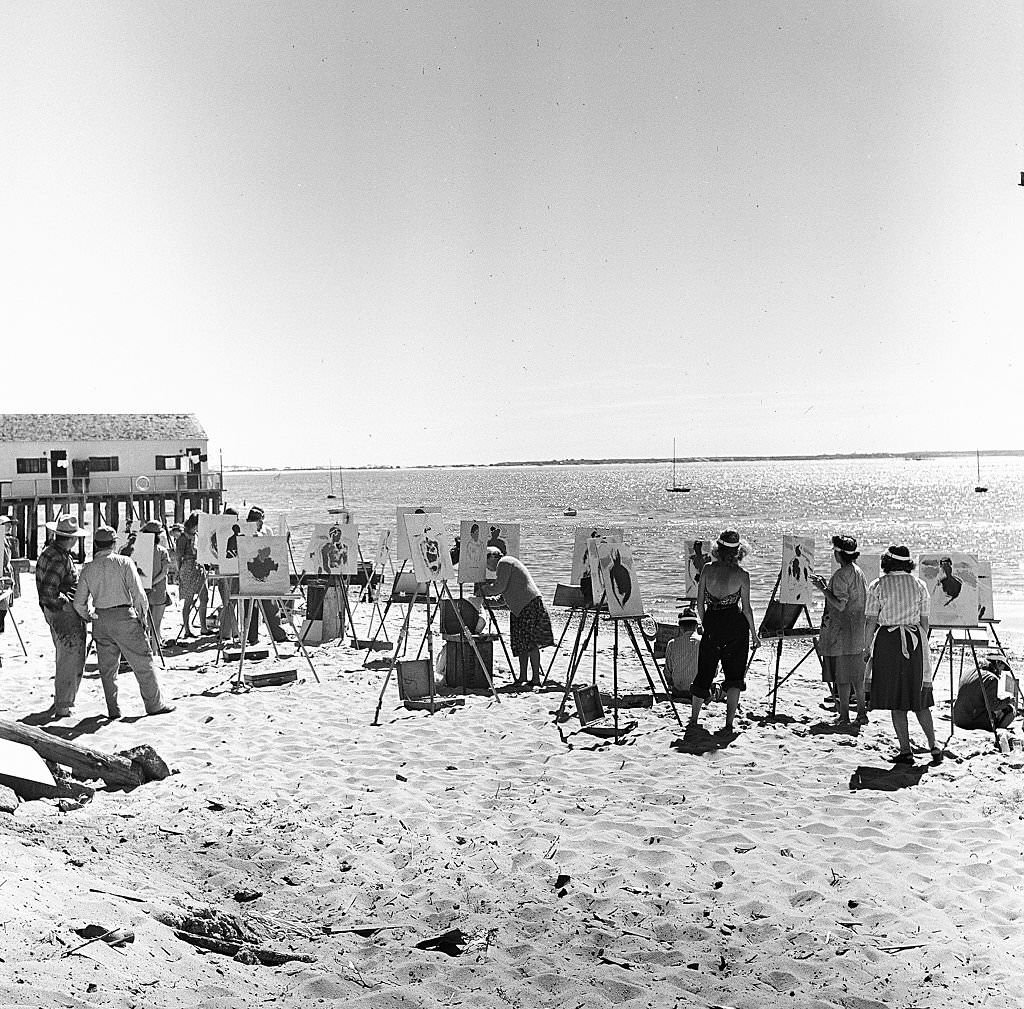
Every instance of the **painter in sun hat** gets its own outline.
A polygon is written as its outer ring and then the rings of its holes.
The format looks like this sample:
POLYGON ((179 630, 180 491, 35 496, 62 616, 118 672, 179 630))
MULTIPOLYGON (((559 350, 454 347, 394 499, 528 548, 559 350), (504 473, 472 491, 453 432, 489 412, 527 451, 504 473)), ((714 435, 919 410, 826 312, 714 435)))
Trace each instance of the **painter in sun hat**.
POLYGON ((163 528, 160 522, 153 520, 148 520, 141 527, 141 532, 158 534, 162 532, 163 528))
POLYGON ((749 551, 749 547, 740 537, 738 532, 734 530, 725 530, 719 536, 712 549, 712 555, 716 560, 729 562, 734 560, 737 562, 743 559, 749 551))
POLYGON ((859 556, 858 543, 855 537, 843 534, 832 536, 831 540, 832 546, 834 551, 854 559, 859 556))
POLYGON ((52 532, 58 537, 74 537, 81 538, 87 535, 85 529, 80 527, 77 518, 72 515, 62 515, 57 520, 46 523, 46 528, 52 532))

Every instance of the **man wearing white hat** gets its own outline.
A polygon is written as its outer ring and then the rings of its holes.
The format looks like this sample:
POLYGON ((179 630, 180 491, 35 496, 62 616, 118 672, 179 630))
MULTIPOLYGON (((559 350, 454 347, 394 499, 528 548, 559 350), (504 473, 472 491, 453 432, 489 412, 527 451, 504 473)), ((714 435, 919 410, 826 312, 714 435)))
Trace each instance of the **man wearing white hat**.
POLYGON ((93 537, 94 556, 82 569, 75 594, 74 607, 83 620, 92 620, 100 675, 109 719, 120 718, 117 680, 121 655, 128 662, 136 676, 147 714, 163 714, 174 710, 173 706, 165 704, 162 698, 146 630, 149 603, 134 561, 129 557, 114 553, 116 533, 112 528, 101 526, 95 530, 93 537))
POLYGON ((79 539, 87 535, 73 515, 63 515, 55 521, 46 524, 46 528, 54 533, 54 538, 38 556, 35 574, 38 600, 51 633, 56 652, 53 718, 64 718, 71 714, 80 681, 83 675, 86 652, 86 627, 72 604, 78 581, 78 568, 70 554, 79 539))

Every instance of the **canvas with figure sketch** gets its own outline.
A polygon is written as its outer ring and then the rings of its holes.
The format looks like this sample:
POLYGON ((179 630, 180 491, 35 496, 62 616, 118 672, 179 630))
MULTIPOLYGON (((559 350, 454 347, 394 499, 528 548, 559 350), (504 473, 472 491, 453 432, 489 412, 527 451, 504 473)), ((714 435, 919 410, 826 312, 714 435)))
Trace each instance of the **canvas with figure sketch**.
POLYGON ((787 534, 783 536, 781 578, 778 598, 782 604, 792 604, 809 605, 812 597, 812 587, 810 579, 814 566, 814 538, 787 534))
POLYGON ((410 546, 410 554, 416 579, 423 582, 455 580, 456 574, 451 558, 452 543, 440 512, 409 512, 404 515, 404 522, 410 546))
POLYGON ((487 520, 482 518, 460 520, 458 578, 460 584, 480 582, 487 580, 486 557, 489 524, 487 520))
MULTIPOLYGON (((590 569, 588 555, 588 543, 589 539, 602 540, 615 540, 621 542, 625 534, 621 527, 578 527, 575 532, 570 578, 570 584, 579 585, 583 574, 590 574, 590 569)), ((594 598, 599 600, 599 595, 595 592, 594 598)))
POLYGON ((588 551, 592 576, 594 598, 597 602, 604 595, 610 617, 639 617, 644 615, 643 603, 630 549, 626 544, 617 540, 590 538, 588 542, 588 551), (592 573, 596 571, 597 577, 592 573))
POLYGON ((306 549, 304 571, 314 575, 344 575, 349 576, 358 574, 358 527, 354 524, 319 524, 315 524, 306 549))
POLYGON ((152 587, 152 583, 156 542, 156 534, 149 532, 137 532, 134 536, 129 547, 119 552, 124 553, 130 550, 129 554, 134 562, 144 589, 148 592, 152 587))
POLYGON ((698 582, 704 566, 713 560, 712 550, 714 546, 714 540, 684 540, 685 577, 684 596, 688 599, 696 599, 698 582))
POLYGON ((407 514, 423 513, 430 514, 439 514, 441 510, 438 505, 414 505, 412 506, 396 506, 396 535, 393 545, 394 550, 393 559, 398 562, 410 560, 412 555, 406 525, 403 517, 407 514))
POLYGON ((918 561, 918 574, 928 589, 931 598, 930 619, 932 626, 975 627, 978 622, 978 560, 971 554, 956 552, 923 552, 918 561))

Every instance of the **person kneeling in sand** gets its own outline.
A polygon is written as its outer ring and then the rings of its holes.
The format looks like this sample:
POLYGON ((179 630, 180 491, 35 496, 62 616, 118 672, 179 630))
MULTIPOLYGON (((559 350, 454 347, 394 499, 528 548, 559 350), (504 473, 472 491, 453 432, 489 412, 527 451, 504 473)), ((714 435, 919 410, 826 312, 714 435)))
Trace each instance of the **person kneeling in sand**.
POLYGON ((699 632, 696 612, 688 606, 678 617, 678 635, 668 643, 665 654, 664 665, 666 680, 672 695, 690 698, 690 689, 698 669, 698 660, 701 637, 699 632))
POLYGON ((960 680, 952 712, 953 721, 956 727, 967 729, 980 729, 991 730, 1007 728, 1013 721, 1017 714, 1013 701, 1008 697, 999 697, 999 673, 1011 670, 1009 665, 1000 658, 990 658, 984 669, 977 668, 965 671, 960 680))
POLYGON ((92 621, 100 675, 109 719, 120 719, 117 678, 122 654, 135 673, 148 715, 163 714, 175 709, 163 702, 147 634, 148 601, 134 561, 129 557, 114 553, 116 531, 103 525, 94 531, 94 558, 82 567, 74 597, 74 608, 83 621, 92 621))
POLYGON ((527 684, 527 664, 532 668, 531 686, 541 687, 540 648, 555 646, 550 618, 539 591, 528 570, 516 557, 504 556, 500 548, 488 547, 486 553, 487 571, 496 575, 494 581, 477 583, 476 590, 478 595, 503 597, 510 610, 510 634, 512 654, 519 659, 520 672, 515 682, 519 684, 527 684))

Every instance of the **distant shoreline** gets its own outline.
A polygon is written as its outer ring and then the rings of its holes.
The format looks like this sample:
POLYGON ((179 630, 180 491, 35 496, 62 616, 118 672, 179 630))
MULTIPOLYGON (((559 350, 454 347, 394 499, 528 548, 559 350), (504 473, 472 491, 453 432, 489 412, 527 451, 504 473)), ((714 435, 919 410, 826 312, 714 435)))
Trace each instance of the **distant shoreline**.
MULTIPOLYGON (((645 458, 613 458, 597 459, 575 458, 539 460, 506 461, 474 464, 470 463, 426 464, 401 466, 393 465, 373 465, 342 467, 314 466, 276 466, 224 465, 223 470, 229 472, 327 472, 332 470, 344 472, 406 470, 472 469, 477 468, 566 466, 650 464, 669 464, 674 461, 669 457, 649 457, 645 458)), ((882 459, 904 459, 910 461, 921 461, 942 458, 968 458, 976 453, 972 451, 923 451, 898 453, 851 453, 800 455, 739 455, 702 457, 676 457, 675 464, 734 462, 751 462, 830 461, 882 459)), ((988 450, 980 454, 988 458, 1024 456, 1024 449, 988 450)))

